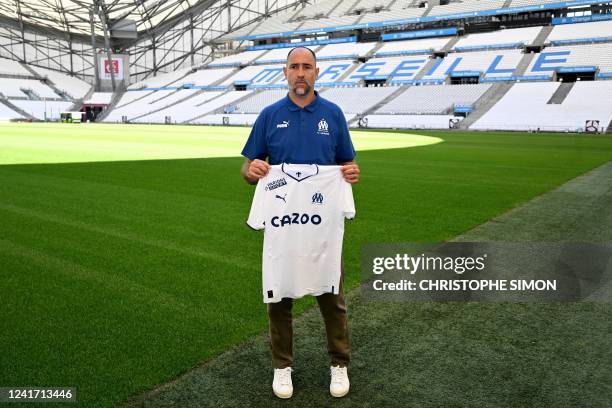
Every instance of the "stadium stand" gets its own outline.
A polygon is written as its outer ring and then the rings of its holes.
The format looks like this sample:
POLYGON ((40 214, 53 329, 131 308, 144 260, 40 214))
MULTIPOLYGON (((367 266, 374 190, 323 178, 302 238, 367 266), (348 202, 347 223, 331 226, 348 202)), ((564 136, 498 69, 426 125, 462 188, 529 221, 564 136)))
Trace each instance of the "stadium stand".
POLYGON ((471 34, 460 38, 458 42, 454 45, 453 49, 457 51, 465 51, 490 48, 516 48, 526 44, 531 44, 535 39, 541 30, 541 27, 538 26, 534 27, 529 27, 503 30, 485 33, 471 34))
POLYGON ((116 106, 116 109, 121 108, 135 101, 153 93, 155 91, 128 91, 123 94, 121 98, 118 102, 116 106))
POLYGON ((452 2, 445 5, 440 5, 434 6, 428 14, 428 16, 438 16, 450 14, 454 14, 502 8, 506 0, 467 0, 460 2, 452 2))
POLYGON ((267 89, 257 93, 238 104, 236 111, 238 113, 245 113, 249 114, 254 113, 259 113, 265 107, 285 97, 287 93, 287 89, 267 89))
POLYGON ((215 85, 223 79, 236 72, 236 68, 218 68, 216 69, 201 69, 175 81, 170 85, 177 86, 182 86, 190 84, 197 86, 206 86, 215 85))
POLYGON ((127 120, 131 120, 135 117, 138 117, 138 122, 149 123, 164 123, 167 116, 172 117, 172 123, 177 123, 188 119, 196 115, 198 111, 198 105, 202 104, 224 93, 220 91, 214 91, 212 92, 203 92, 195 95, 181 102, 179 102, 153 113, 146 112, 132 108, 140 106, 140 102, 126 105, 122 108, 113 110, 104 120, 106 122, 121 122, 124 115, 127 120))
POLYGON ((21 119, 23 116, 11 109, 5 105, 0 100, 0 121, 6 121, 12 119, 21 119))
POLYGON ((253 51, 246 51, 216 59, 212 63, 207 64, 207 68, 219 67, 236 66, 244 65, 248 64, 256 59, 262 55, 266 50, 255 50, 253 51))
POLYGON ((93 86, 76 77, 67 75, 57 71, 35 66, 31 66, 31 69, 35 71, 40 77, 49 79, 53 83, 56 88, 72 97, 74 99, 82 99, 92 88, 93 86))
POLYGON ((40 120, 58 120, 60 117, 60 113, 68 110, 72 106, 72 102, 56 101, 43 101, 21 100, 11 100, 10 102, 30 115, 40 120))
MULTIPOLYGON (((130 119, 143 115, 172 104, 179 100, 193 95, 198 90, 184 90, 162 89, 148 94, 143 98, 139 100, 135 103, 123 104, 112 112, 119 115, 119 121, 122 116, 126 116, 130 119)), ((116 121, 114 114, 113 117, 110 121, 116 121)), ((136 91, 130 93, 142 93, 137 91, 136 91)))
POLYGON ((256 65, 248 66, 238 71, 223 81, 221 85, 228 86, 235 84, 237 82, 247 84, 249 83, 261 85, 266 85, 273 84, 283 76, 282 70, 283 65, 278 64, 276 65, 256 65))
POLYGON ((601 40, 612 41, 612 21, 598 21, 596 22, 591 22, 575 24, 563 24, 554 26, 553 30, 549 35, 547 41, 553 44, 565 42, 591 42, 601 40))
POLYGON ((385 42, 375 53, 375 57, 394 56, 416 54, 429 54, 433 52, 442 50, 449 41, 448 36, 443 38, 432 38, 411 40, 395 41, 385 42))
POLYGON ((373 58, 356 68, 344 81, 351 82, 356 82, 371 77, 375 76, 396 79, 413 79, 416 73, 424 67, 428 60, 428 57, 423 55, 417 55, 413 56, 388 57, 380 58, 373 58))
POLYGON ((422 78, 429 79, 445 79, 447 75, 460 71, 471 71, 480 73, 485 77, 512 76, 523 56, 522 51, 516 50, 497 50, 495 51, 480 51, 460 53, 452 53, 441 59, 426 73, 422 78))
POLYGON ((0 58, 0 75, 20 75, 31 76, 31 73, 26 69, 18 62, 4 58, 0 58))
POLYGON ((42 98, 61 98, 53 90, 38 80, 30 79, 22 79, 0 78, 0 91, 6 98, 28 98, 30 97, 39 99, 42 98))
MULTIPOLYGON (((250 95, 253 91, 247 90, 248 91, 212 92, 204 92, 191 95, 180 95, 188 98, 184 100, 180 100, 179 95, 174 94, 174 100, 159 101, 151 107, 159 109, 158 111, 143 115, 143 111, 137 112, 130 110, 124 110, 122 115, 126 115, 129 121, 144 123, 166 123, 167 116, 170 123, 201 123, 191 121, 195 119, 199 120, 202 117, 218 109, 222 110, 227 107, 235 107, 233 103, 250 95)), ((114 122, 121 121, 121 115, 115 115, 106 118, 106 122, 114 122)))
POLYGON ((397 3, 387 2, 380 0, 361 0, 353 5, 351 10, 355 11, 358 10, 365 11, 363 10, 383 9, 387 9, 391 7, 389 6, 397 3))
POLYGON ((265 24, 259 25, 251 32, 248 34, 253 35, 257 35, 273 33, 278 33, 287 32, 295 30, 300 27, 303 23, 302 21, 296 22, 289 22, 283 21, 289 16, 285 15, 281 16, 280 15, 275 17, 270 18, 265 21, 265 24))
MULTIPOLYGON (((286 61, 288 52, 291 50, 291 46, 286 48, 280 48, 272 49, 253 62, 256 64, 274 64, 283 63, 286 61)), ((314 51, 319 47, 316 46, 314 47, 306 47, 314 51)))
POLYGON ((364 15, 359 21, 361 23, 375 22, 379 21, 392 20, 397 20, 409 18, 420 17, 422 16, 425 10, 424 8, 408 8, 404 9, 399 9, 388 11, 384 11, 376 13, 369 13, 364 15))
POLYGON ((492 84, 476 84, 474 85, 457 85, 451 86, 441 85, 413 86, 409 87, 395 98, 385 104, 374 113, 378 114, 445 114, 452 110, 455 105, 470 106, 474 104, 489 88, 492 84))
POLYGON ((479 120, 472 125, 469 129, 484 130, 498 129, 505 130, 537 130, 560 131, 584 131, 587 120, 599 120, 599 127, 605 129, 612 119, 612 81, 589 81, 587 82, 576 82, 565 98, 561 103, 550 103, 553 96, 561 84, 557 82, 529 83, 523 83, 515 84, 503 98, 479 120))
POLYGON ((113 92, 94 92, 90 97, 83 101, 83 104, 96 105, 106 105, 110 104, 113 96, 113 92))
POLYGON ((246 91, 231 91, 223 94, 202 104, 198 105, 196 110, 191 112, 191 117, 184 120, 177 120, 176 123, 202 123, 200 119, 208 114, 215 113, 216 110, 221 110, 234 108, 240 99, 247 97, 254 91, 248 90, 246 91))
POLYGON ((332 88, 321 91, 321 96, 339 105, 346 114, 362 114, 388 97, 398 89, 394 87, 355 87, 351 88, 332 88))
POLYGON ((161 75, 150 77, 129 86, 128 85, 128 90, 134 89, 151 88, 156 88, 166 86, 171 84, 186 75, 191 71, 191 68, 186 68, 184 69, 180 69, 173 72, 161 74, 161 75))
MULTIPOLYGON (((591 2, 579 0, 568 5, 554 0, 458 0, 443 4, 411 0, 386 2, 379 0, 321 0, 308 5, 296 4, 247 23, 240 28, 218 38, 219 47, 211 49, 210 58, 197 64, 194 59, 178 68, 152 71, 138 76, 139 80, 114 94, 94 93, 90 84, 53 69, 32 66, 0 57, 0 92, 4 102, 0 106, 6 114, 41 118, 53 116, 52 112, 71 102, 110 106, 104 121, 111 122, 240 124, 249 126, 263 108, 285 96, 287 83, 282 72, 289 49, 302 43, 317 53, 319 73, 317 88, 321 94, 342 108, 351 126, 426 128, 447 128, 467 116, 461 127, 473 129, 532 129, 537 122, 537 111, 544 117, 540 129, 584 129, 586 120, 599 120, 604 127, 609 101, 602 92, 609 91, 612 75, 612 24, 606 15, 572 14, 575 7, 589 7, 591 2), (527 112, 517 109, 502 119, 506 104, 529 107, 527 112), (222 42, 248 35, 247 41, 222 42), (533 21, 523 17, 533 10, 533 21), (518 103, 521 98, 530 99, 528 104, 518 103), (509 14, 503 13, 505 8, 516 8, 509 14), (593 118, 585 120, 588 110, 593 118), (596 108, 586 106, 597 102, 596 108)), ((26 59, 36 60, 33 47, 25 47, 26 59)))
POLYGON ((556 0, 512 0, 509 6, 510 8, 515 7, 534 6, 549 3, 557 3, 560 1, 556 0))
POLYGON ((545 48, 531 63, 527 71, 530 74, 544 76, 551 76, 557 69, 567 67, 577 67, 592 66, 599 67, 599 72, 604 72, 608 73, 612 72, 612 43, 605 43, 603 44, 596 44, 549 47, 545 48))
POLYGON ((356 59, 360 57, 365 57, 368 53, 374 49, 377 43, 373 42, 366 43, 362 43, 348 42, 350 43, 330 44, 324 46, 316 52, 318 60, 339 59, 350 59, 348 58, 356 59))
POLYGON ((325 27, 345 25, 355 24, 359 20, 359 16, 350 16, 335 17, 316 19, 304 21, 299 27, 300 30, 309 29, 325 28, 325 27))
MULTIPOLYGON (((316 63, 319 70, 319 75, 317 79, 319 86, 334 85, 334 83, 339 85, 357 81, 357 78, 349 79, 344 77, 358 64, 351 60, 333 60, 331 61, 323 61, 316 63)), ((282 71, 283 65, 277 65, 273 66, 269 66, 266 70, 258 71, 251 75, 251 82, 255 85, 268 84, 274 84, 278 86, 286 87, 287 82, 282 71)))

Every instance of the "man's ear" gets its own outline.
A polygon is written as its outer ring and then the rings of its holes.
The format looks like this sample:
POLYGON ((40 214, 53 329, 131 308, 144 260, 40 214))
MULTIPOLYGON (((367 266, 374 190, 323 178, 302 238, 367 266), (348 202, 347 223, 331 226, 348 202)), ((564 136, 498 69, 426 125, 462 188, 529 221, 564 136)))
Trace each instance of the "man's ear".
POLYGON ((287 68, 285 67, 283 67, 283 73, 286 80, 287 78, 287 68))
POLYGON ((319 67, 316 67, 316 76, 315 80, 318 79, 320 71, 319 67))

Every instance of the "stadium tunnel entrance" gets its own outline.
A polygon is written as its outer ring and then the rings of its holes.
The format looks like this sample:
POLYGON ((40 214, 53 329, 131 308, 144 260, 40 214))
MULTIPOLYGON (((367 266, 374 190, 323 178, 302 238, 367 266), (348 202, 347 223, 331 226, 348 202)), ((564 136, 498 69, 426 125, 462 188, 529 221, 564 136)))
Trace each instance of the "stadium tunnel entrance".
POLYGON ((88 122, 95 122, 97 118, 102 112, 106 107, 108 105, 94 104, 86 104, 82 106, 81 110, 84 114, 84 119, 88 122))

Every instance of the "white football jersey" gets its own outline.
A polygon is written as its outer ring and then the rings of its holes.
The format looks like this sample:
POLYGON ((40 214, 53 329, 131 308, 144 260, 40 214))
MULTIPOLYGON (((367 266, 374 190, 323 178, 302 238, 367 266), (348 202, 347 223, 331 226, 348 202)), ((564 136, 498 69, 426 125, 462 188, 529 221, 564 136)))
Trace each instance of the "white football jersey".
POLYGON ((308 294, 316 296, 325 293, 338 294, 341 270, 341 257, 345 218, 351 219, 356 215, 351 185, 344 180, 339 166, 328 166, 293 164, 272 165, 268 174, 258 182, 247 223, 251 228, 264 231, 264 240, 262 261, 263 295, 264 303, 275 303, 285 297, 298 298, 308 294))

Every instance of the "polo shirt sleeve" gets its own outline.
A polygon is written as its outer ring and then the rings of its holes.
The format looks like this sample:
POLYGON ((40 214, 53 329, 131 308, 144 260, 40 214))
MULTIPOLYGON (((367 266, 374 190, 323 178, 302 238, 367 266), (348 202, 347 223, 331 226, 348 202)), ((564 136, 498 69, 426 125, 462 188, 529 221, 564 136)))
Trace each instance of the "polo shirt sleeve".
POLYGON ((340 109, 338 109, 339 118, 338 118, 340 129, 340 133, 338 137, 336 149, 336 163, 339 163, 353 160, 356 154, 350 137, 348 126, 347 122, 344 115, 340 109))
POLYGON ((264 109, 257 118, 241 154, 250 160, 260 159, 261 160, 265 160, 269 155, 266 137, 266 129, 267 115, 264 109))

